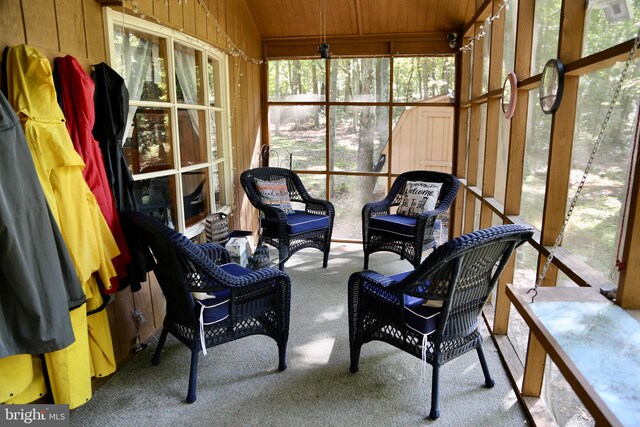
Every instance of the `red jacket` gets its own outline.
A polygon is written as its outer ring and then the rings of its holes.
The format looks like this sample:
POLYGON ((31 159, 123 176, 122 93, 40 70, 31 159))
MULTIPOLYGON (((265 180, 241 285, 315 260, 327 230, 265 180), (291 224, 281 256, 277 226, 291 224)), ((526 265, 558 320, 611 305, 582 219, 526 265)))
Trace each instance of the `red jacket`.
POLYGON ((122 229, 110 185, 106 175, 102 153, 99 146, 92 133, 95 120, 94 93, 95 85, 93 81, 74 57, 68 56, 55 59, 58 88, 58 97, 61 102, 68 130, 75 148, 86 164, 83 175, 92 192, 95 196, 106 221, 110 228, 115 239, 121 254, 112 261, 119 277, 111 279, 111 290, 102 289, 106 293, 112 293, 118 290, 118 282, 127 275, 125 267, 131 260, 122 229))

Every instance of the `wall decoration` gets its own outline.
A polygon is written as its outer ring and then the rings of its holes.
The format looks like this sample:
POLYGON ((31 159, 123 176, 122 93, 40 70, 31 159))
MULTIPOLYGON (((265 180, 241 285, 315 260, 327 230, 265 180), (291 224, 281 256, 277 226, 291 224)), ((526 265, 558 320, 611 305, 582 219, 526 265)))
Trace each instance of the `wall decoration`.
POLYGON ((541 75, 539 95, 540 97, 540 104, 542 111, 546 114, 552 114, 557 110, 560 104, 562 97, 564 85, 564 68, 562 63, 557 59, 550 59, 546 64, 541 75))
POLYGON ((502 92, 501 108, 504 116, 506 119, 510 119, 513 117, 515 110, 517 98, 517 84, 518 84, 516 75, 514 72, 510 72, 507 76, 504 82, 502 92))

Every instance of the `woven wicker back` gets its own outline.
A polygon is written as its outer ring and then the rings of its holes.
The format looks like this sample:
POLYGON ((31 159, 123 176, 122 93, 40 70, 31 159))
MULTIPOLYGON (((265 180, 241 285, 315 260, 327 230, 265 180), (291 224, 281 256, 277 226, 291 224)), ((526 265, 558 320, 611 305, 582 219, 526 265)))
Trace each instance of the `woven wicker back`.
POLYGON ((224 277, 228 275, 221 270, 212 262, 205 257, 197 246, 183 235, 148 216, 134 211, 127 211, 124 217, 136 227, 151 250, 156 262, 153 270, 167 302, 167 315, 175 321, 186 323, 196 322, 193 309, 194 303, 190 291, 197 291, 199 287, 204 286, 203 277, 213 276, 224 277))
POLYGON ((445 341, 465 336, 477 328, 477 319, 509 258, 517 246, 523 243, 533 235, 533 227, 517 225, 502 225, 478 231, 453 239, 439 247, 415 270, 402 281, 392 286, 392 289, 423 298, 444 301, 440 324, 436 333, 436 338, 445 341), (429 287, 424 286, 425 281, 430 283, 429 287))

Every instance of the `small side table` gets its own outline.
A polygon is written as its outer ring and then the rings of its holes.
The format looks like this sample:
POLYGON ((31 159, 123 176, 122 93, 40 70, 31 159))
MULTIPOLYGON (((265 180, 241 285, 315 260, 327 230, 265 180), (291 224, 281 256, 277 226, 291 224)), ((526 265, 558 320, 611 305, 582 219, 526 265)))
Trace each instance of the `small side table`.
POLYGON ((623 309, 602 296, 597 290, 589 287, 538 287, 535 301, 531 304, 531 294, 526 294, 527 288, 517 288, 508 284, 506 294, 530 328, 529 341, 521 394, 531 396, 540 396, 545 359, 549 355, 596 421, 596 425, 630 426, 637 425, 637 418, 640 411, 640 323, 623 309))

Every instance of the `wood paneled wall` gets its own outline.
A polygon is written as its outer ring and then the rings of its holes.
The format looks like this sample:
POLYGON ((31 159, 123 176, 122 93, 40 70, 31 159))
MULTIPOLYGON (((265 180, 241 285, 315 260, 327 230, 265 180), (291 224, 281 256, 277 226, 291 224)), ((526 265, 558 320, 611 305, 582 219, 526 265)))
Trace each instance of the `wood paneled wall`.
POLYGON ((70 55, 75 57, 87 68, 91 64, 105 61, 105 35, 102 16, 102 7, 93 1, 73 0, 1 0, 0 5, 0 48, 25 43, 37 48, 50 59, 60 56, 70 55))
MULTIPOLYGON (((75 56, 88 72, 91 64, 107 62, 103 8, 99 1, 89 0, 0 0, 0 48, 26 43, 37 48, 50 59, 67 55, 75 56)), ((232 52, 230 41, 252 58, 261 58, 261 38, 243 0, 194 0, 181 2, 170 0, 168 6, 164 0, 137 0, 138 16, 193 36, 227 52, 232 52), (218 22, 221 31, 215 26, 214 19, 218 22)), ((231 56, 229 61, 231 124, 234 188, 233 228, 255 231, 257 220, 254 210, 246 199, 238 180, 239 174, 257 160, 261 129, 260 78, 262 66, 242 59, 238 56, 231 56)), ((153 275, 140 292, 132 293, 128 289, 116 294, 115 302, 108 307, 116 356, 119 363, 127 359, 137 342, 147 340, 161 326, 164 314, 164 300, 153 275)), ((109 1, 114 9, 133 15, 132 2, 109 1)))

